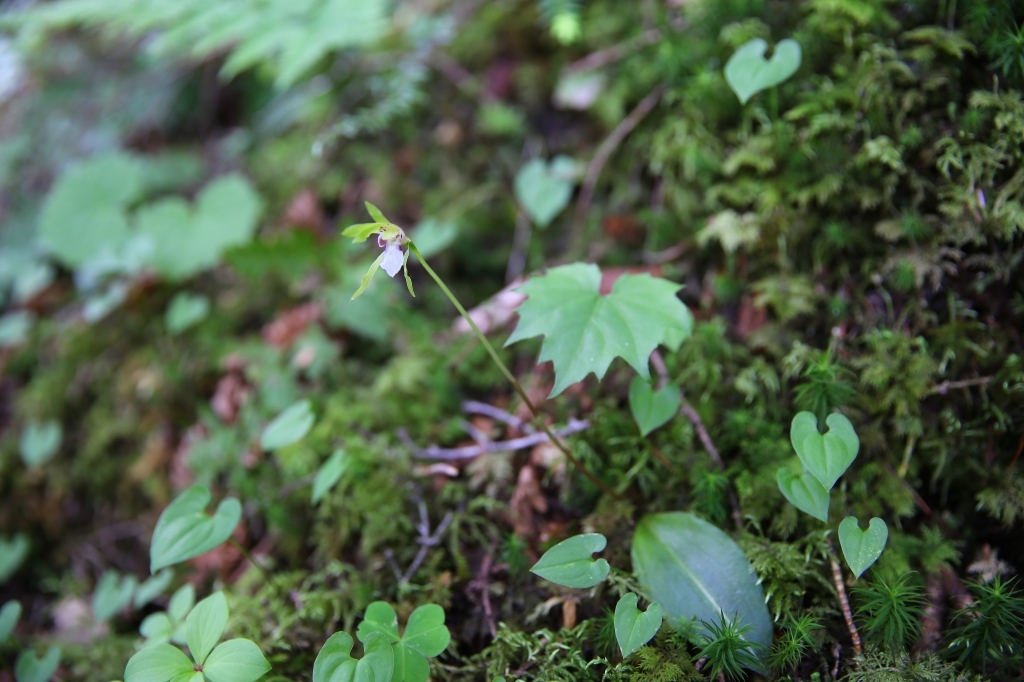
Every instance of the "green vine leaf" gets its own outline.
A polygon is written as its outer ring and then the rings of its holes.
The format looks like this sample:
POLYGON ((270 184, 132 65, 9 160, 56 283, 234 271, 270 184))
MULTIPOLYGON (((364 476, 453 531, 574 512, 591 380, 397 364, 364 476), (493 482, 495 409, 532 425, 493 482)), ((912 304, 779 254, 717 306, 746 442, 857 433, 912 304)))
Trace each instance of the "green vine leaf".
POLYGON ((582 589, 591 587, 601 582, 609 574, 610 566, 605 559, 593 560, 592 554, 603 550, 607 543, 605 536, 597 533, 588 533, 574 536, 564 540, 548 550, 529 571, 545 579, 563 586, 582 589))
POLYGON ((364 655, 362 659, 355 659, 350 655, 355 642, 347 632, 338 632, 331 636, 323 646, 317 656, 313 668, 313 682, 377 682, 381 680, 391 682, 394 670, 394 651, 387 637, 377 632, 368 632, 364 645, 364 655))
POLYGON ((92 608, 95 619, 100 622, 108 620, 121 611, 131 603, 133 594, 137 585, 137 579, 131 575, 121 576, 116 570, 107 570, 96 585, 92 599, 92 608))
POLYGON ((767 42, 760 38, 754 38, 738 48, 728 61, 725 68, 725 76, 728 83, 743 104, 760 91, 779 84, 791 77, 799 68, 801 61, 801 47, 795 40, 785 39, 776 44, 771 59, 765 60, 764 55, 768 46, 767 42))
POLYGON ((867 530, 861 530, 857 518, 852 516, 847 516, 839 525, 838 534, 845 561, 858 579, 879 558, 886 544, 888 536, 888 528, 883 520, 876 517, 871 519, 867 530))
POLYGON ((516 175, 514 186, 516 198, 535 224, 541 228, 547 227, 551 222, 568 204, 571 199, 577 171, 576 161, 564 156, 558 156, 549 163, 541 159, 532 159, 523 166, 516 175))
POLYGON ((631 411, 642 436, 646 436, 672 419, 678 411, 681 403, 681 398, 679 388, 671 383, 665 385, 662 389, 655 391, 649 382, 638 376, 633 379, 629 391, 629 403, 631 411))
POLYGON ((831 490, 837 480, 848 468, 857 456, 859 449, 859 440, 849 419, 838 413, 829 414, 826 421, 829 431, 823 435, 818 431, 816 416, 810 412, 804 411, 795 415, 791 423, 791 442, 805 468, 819 481, 826 491, 831 490))
POLYGON ((798 509, 822 521, 827 523, 830 499, 830 493, 805 469, 799 478, 786 467, 782 467, 777 472, 776 478, 778 487, 788 501, 798 509))
POLYGON ((530 297, 518 308, 519 323, 505 345, 540 335, 545 337, 538 361, 553 361, 556 379, 550 395, 555 396, 591 373, 602 379, 614 357, 623 357, 644 379, 649 378, 648 360, 651 353, 658 345, 690 336, 693 324, 692 314, 675 294, 682 286, 648 275, 622 275, 615 283, 610 294, 600 295, 601 273, 597 265, 578 263, 550 269, 545 275, 532 278, 517 290, 530 297))
POLYGON ((30 543, 26 534, 19 533, 8 539, 0 535, 0 584, 4 583, 7 579, 17 571, 27 556, 30 548, 30 543))
POLYGON ((311 504, 316 505, 338 482, 348 467, 349 459, 344 449, 338 449, 331 456, 320 468, 315 475, 311 499, 311 504))
POLYGON ((194 485, 176 498, 164 511, 159 518, 154 532, 150 551, 152 572, 203 554, 211 550, 230 538, 241 518, 241 505, 235 498, 223 499, 213 517, 206 514, 205 509, 211 498, 210 490, 202 485, 194 485))
POLYGON ((650 604, 644 613, 637 608, 638 598, 635 593, 625 593, 616 604, 614 615, 614 627, 616 638, 624 659, 651 640, 656 635, 662 624, 663 616, 662 607, 656 603, 650 604))

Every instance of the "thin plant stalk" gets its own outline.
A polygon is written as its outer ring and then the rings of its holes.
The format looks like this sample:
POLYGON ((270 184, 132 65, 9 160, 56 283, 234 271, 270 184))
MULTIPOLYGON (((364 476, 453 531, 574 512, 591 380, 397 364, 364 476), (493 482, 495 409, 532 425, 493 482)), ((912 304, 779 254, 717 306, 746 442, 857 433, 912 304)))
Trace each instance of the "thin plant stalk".
POLYGON ((855 623, 847 594, 841 569, 830 539, 826 538, 828 552, 834 583, 839 599, 841 608, 851 639, 855 654, 859 657, 862 653, 861 640, 855 623))
POLYGON ((261 563, 257 561, 247 549, 233 538, 229 538, 228 543, 240 551, 244 557, 250 564, 254 566, 263 574, 265 581, 269 584, 273 584, 273 578, 269 572, 261 563))
POLYGON ((621 500, 621 496, 604 483, 574 456, 570 450, 550 428, 519 382, 498 355, 493 347, 466 310, 450 290, 422 256, 413 242, 408 245, 425 270, 441 289, 468 324, 478 339, 483 345, 494 362, 524 402, 541 428, 551 441, 567 458, 575 466, 591 481, 605 493, 621 500))

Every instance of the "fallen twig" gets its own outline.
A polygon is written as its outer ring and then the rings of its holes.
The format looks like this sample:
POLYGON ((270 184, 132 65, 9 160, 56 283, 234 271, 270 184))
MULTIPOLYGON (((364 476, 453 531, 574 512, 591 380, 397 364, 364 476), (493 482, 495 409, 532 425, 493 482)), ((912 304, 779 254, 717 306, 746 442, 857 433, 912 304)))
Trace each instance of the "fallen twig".
POLYGON ((469 414, 478 414, 490 417, 520 431, 528 434, 536 432, 533 426, 510 413, 506 411, 486 403, 475 401, 464 401, 461 406, 462 410, 469 414))
POLYGON ((862 653, 861 641, 853 617, 852 611, 846 591, 842 571, 836 557, 833 546, 830 539, 826 539, 833 578, 833 582, 837 592, 842 612, 850 634, 854 651, 856 656, 860 656, 862 653))
POLYGON ((453 519, 452 512, 447 512, 435 530, 431 533, 429 517, 425 503, 421 501, 418 504, 420 519, 416 526, 419 536, 416 540, 420 547, 413 561, 404 573, 400 571, 392 551, 386 549, 385 554, 399 583, 406 583, 410 581, 425 559, 430 548, 439 544, 441 537, 453 519))
MULTIPOLYGON (((535 433, 518 438, 455 448, 443 448, 433 445, 422 449, 413 442, 404 428, 399 428, 396 433, 402 442, 417 458, 428 459, 451 460, 468 459, 495 452, 514 451, 533 446, 551 440, 546 433, 535 433)), ((591 425, 588 421, 569 418, 567 426, 554 431, 555 435, 561 437, 582 431, 591 425)))
POLYGON ((990 376, 971 379, 952 381, 945 381, 932 387, 926 395, 935 395, 933 394, 946 395, 951 390, 970 387, 987 385, 994 378, 990 376))

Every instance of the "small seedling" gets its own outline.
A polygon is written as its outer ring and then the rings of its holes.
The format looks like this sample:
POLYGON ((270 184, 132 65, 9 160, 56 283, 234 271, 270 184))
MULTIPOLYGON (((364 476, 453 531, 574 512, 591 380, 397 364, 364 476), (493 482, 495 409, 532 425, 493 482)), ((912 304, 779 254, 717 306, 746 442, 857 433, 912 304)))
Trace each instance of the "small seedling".
POLYGON ((158 643, 144 648, 131 657, 125 671, 124 682, 169 682, 173 680, 186 680, 193 682, 254 682, 270 670, 270 666, 257 645, 248 639, 234 639, 218 644, 227 625, 228 607, 222 592, 217 592, 198 603, 185 620, 185 637, 192 660, 179 649, 167 643, 158 643))
POLYGON ((177 497, 164 511, 159 518, 154 532, 150 551, 152 572, 208 552, 230 538, 241 518, 241 506, 237 499, 228 498, 221 501, 214 516, 209 516, 205 510, 211 498, 210 490, 202 485, 194 485, 177 497))
POLYGON ((429 604, 418 607, 410 616, 404 631, 399 635, 397 616, 391 606, 385 602, 377 601, 369 605, 357 630, 357 637, 366 647, 372 642, 375 634, 384 636, 393 647, 394 655, 394 670, 390 682, 426 682, 430 675, 428 658, 437 656, 446 649, 450 641, 450 633, 445 623, 445 612, 439 605, 429 604))
POLYGON ((610 566, 605 559, 593 559, 592 554, 603 550, 607 543, 605 536, 597 533, 591 533, 573 536, 550 548, 530 570, 535 574, 545 579, 563 586, 582 589, 593 587, 605 579, 610 571, 610 566))
POLYGON ((169 601, 167 611, 150 614, 142 622, 139 629, 140 634, 146 638, 146 645, 170 642, 181 645, 186 643, 185 634, 185 623, 186 617, 195 604, 195 590, 191 584, 186 584, 177 590, 169 601))

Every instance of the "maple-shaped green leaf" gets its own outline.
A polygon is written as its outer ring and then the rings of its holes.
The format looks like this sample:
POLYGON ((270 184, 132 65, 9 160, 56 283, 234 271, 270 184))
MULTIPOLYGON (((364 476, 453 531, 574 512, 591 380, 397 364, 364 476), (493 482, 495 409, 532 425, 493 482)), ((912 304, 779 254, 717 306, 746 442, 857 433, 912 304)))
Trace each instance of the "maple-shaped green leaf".
POLYGON ((556 379, 550 396, 558 395, 570 385, 583 379, 591 372, 602 379, 614 357, 623 357, 643 378, 649 378, 648 358, 658 345, 690 335, 694 322, 691 313, 675 294, 682 286, 645 274, 620 276, 609 295, 600 295, 601 271, 596 265, 577 263, 550 269, 546 275, 532 278, 517 290, 529 297, 518 309, 519 323, 505 345, 541 334, 545 337, 538 361, 553 361, 556 379))

